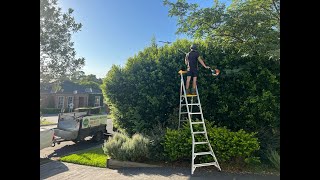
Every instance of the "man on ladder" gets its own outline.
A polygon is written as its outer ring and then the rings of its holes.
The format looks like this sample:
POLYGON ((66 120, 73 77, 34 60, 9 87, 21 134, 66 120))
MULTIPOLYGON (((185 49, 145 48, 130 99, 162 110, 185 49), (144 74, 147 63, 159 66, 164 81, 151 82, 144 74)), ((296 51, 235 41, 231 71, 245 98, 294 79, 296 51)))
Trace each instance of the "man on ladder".
MULTIPOLYGON (((197 62, 199 61, 202 65, 204 67, 208 69, 212 69, 210 67, 205 65, 199 54, 196 50, 196 45, 191 45, 189 53, 186 53, 185 62, 188 67, 187 72, 181 70, 178 72, 181 77, 180 96, 179 119, 179 124, 178 129, 182 121, 189 121, 192 139, 192 156, 191 173, 192 175, 197 167, 209 166, 213 165, 221 171, 219 164, 211 146, 208 136, 203 115, 201 104, 196 82, 197 80, 198 71, 197 62), (209 162, 200 162, 202 163, 195 162, 196 156, 204 156, 206 155, 210 155, 213 157, 213 161, 209 162), (206 149, 202 149, 203 152, 198 152, 196 146, 200 145, 204 145, 204 143, 208 145, 206 149), (193 76, 193 83, 192 94, 190 94, 189 87, 191 76, 193 76), (183 74, 187 73, 186 87, 185 88, 183 74), (186 119, 182 118, 183 113, 187 115, 186 119), (187 111, 181 111, 183 106, 187 111), (191 102, 188 102, 188 97, 191 98, 191 102), (196 98, 196 102, 192 101, 195 96, 196 98), (198 128, 194 127, 198 125, 198 128), (198 138, 194 137, 197 136, 198 138)), ((211 70, 213 74, 211 75, 217 76, 220 72, 216 70, 211 70)))
POLYGON ((210 67, 205 65, 204 61, 203 60, 200 56, 198 51, 196 45, 192 44, 190 48, 190 52, 186 54, 185 61, 186 66, 187 64, 187 76, 186 87, 187 95, 196 95, 196 84, 198 73, 198 62, 197 64, 198 60, 204 68, 210 69, 210 67), (192 76, 193 78, 193 82, 191 94, 189 88, 191 77, 192 76))

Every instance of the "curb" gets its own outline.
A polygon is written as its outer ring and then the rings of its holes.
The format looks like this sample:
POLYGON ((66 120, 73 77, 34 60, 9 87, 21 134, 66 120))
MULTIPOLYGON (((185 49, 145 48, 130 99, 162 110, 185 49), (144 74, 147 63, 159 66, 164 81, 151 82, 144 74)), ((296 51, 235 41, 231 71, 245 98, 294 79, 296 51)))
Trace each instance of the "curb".
POLYGON ((52 124, 40 125, 40 127, 44 126, 48 126, 57 125, 59 123, 56 123, 52 124))

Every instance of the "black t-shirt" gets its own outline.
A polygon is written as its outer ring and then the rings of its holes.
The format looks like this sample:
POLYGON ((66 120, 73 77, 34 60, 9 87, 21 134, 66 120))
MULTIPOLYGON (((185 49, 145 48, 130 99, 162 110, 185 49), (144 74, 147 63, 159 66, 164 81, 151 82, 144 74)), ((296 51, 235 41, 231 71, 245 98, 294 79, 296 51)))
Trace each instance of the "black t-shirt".
POLYGON ((190 71, 195 70, 199 69, 198 68, 198 62, 197 64, 198 60, 199 55, 200 56, 198 52, 193 50, 191 51, 187 54, 187 58, 189 62, 188 65, 189 68, 190 66, 190 71))

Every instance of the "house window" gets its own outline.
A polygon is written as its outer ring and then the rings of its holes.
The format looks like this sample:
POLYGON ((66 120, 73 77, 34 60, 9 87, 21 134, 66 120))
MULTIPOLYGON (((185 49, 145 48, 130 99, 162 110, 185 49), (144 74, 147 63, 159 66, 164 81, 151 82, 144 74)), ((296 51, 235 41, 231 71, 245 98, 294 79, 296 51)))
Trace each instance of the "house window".
MULTIPOLYGON (((68 105, 69 107, 71 103, 74 104, 73 99, 72 95, 71 97, 70 95, 68 98, 68 105)), ((72 104, 72 106, 73 106, 73 105, 72 104)))
POLYGON ((58 108, 61 109, 64 107, 64 97, 63 96, 59 96, 58 99, 58 108))
POLYGON ((94 107, 100 106, 100 96, 95 96, 95 102, 94 107))

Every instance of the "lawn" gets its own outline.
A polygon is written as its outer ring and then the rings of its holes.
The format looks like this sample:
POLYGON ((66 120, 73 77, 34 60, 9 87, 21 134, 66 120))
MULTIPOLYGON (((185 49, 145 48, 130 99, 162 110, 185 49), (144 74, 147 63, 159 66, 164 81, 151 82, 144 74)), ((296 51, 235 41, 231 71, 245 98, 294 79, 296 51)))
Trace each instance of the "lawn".
POLYGON ((41 120, 40 121, 40 125, 46 125, 57 124, 49 121, 48 122, 45 118, 41 120))
POLYGON ((60 159, 61 161, 66 162, 77 164, 86 165, 90 166, 101 167, 105 168, 106 167, 106 163, 108 156, 104 154, 102 147, 97 147, 99 148, 89 149, 91 150, 86 150, 73 154, 65 156, 60 159))

